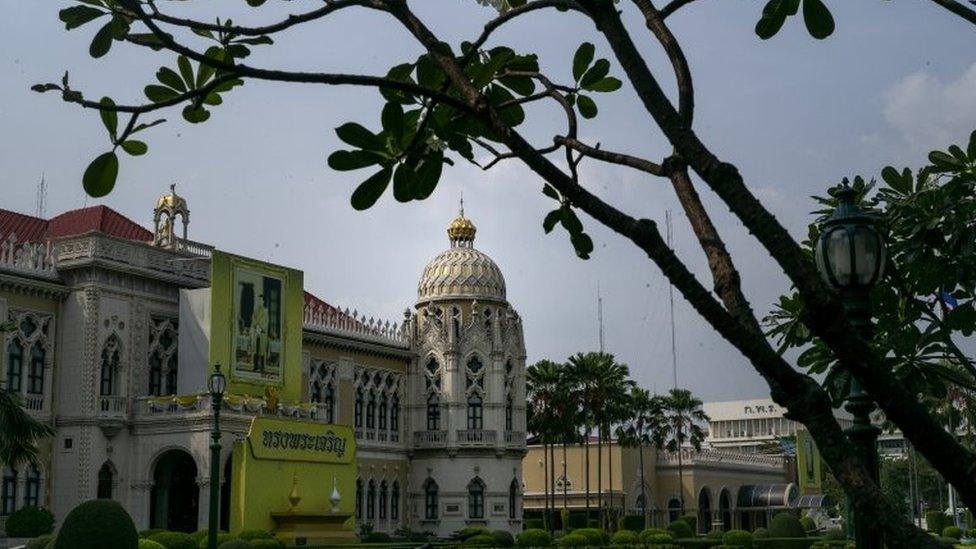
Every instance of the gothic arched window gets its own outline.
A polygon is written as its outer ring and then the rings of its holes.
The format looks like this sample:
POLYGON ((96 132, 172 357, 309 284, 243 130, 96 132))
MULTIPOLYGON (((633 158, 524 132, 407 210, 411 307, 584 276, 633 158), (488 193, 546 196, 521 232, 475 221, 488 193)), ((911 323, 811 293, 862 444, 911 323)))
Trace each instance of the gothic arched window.
POLYGON ((480 395, 476 393, 472 393, 468 398, 467 405, 467 426, 468 430, 479 430, 483 429, 483 401, 480 395))
POLYGON ((427 400, 426 421, 427 419, 427 431, 433 431, 440 430, 440 408, 439 397, 435 394, 431 394, 427 400))
POLYGON ((383 520, 387 518, 387 514, 389 495, 387 482, 383 481, 380 485, 379 496, 379 508, 378 513, 379 519, 383 520))
POLYGON ((390 431, 395 433, 399 431, 399 411, 400 413, 399 397, 396 395, 394 395, 391 406, 390 411, 390 431))
POLYGON ((98 473, 97 494, 97 499, 113 499, 114 472, 112 466, 106 461, 101 467, 98 473))
POLYGON ((509 503, 509 518, 514 520, 517 516, 517 506, 519 486, 517 479, 513 479, 510 484, 508 497, 509 503))
POLYGON ((363 484, 361 479, 357 479, 356 483, 355 506, 355 516, 357 520, 362 520, 362 506, 363 488, 363 484))
POLYGON ((149 365, 149 394, 155 396, 176 394, 178 385, 178 323, 174 320, 166 318, 152 318, 150 328, 149 365))
POLYGON ((468 484, 468 519, 483 519, 485 510, 484 501, 485 485, 481 479, 476 477, 468 484))
POLYGON ((101 354, 100 383, 100 396, 112 396, 116 395, 117 385, 117 378, 120 361, 120 350, 118 338, 113 333, 106 341, 101 354))
POLYGON ((40 478, 40 471, 37 467, 32 465, 28 469, 25 484, 24 506, 38 507, 40 503, 40 489, 41 485, 40 478))
POLYGON ((355 395, 354 418, 355 428, 361 428, 363 424, 363 394, 362 389, 357 389, 355 395))
POLYGON ((37 341, 31 349, 31 356, 28 376, 27 393, 38 395, 43 394, 44 384, 44 377, 45 351, 40 341, 37 341))
POLYGON ((506 401, 505 412, 505 430, 509 431, 513 430, 513 402, 511 397, 508 397, 506 401))
POLYGON ((324 401, 326 413, 326 421, 329 423, 334 423, 335 417, 335 389, 331 382, 326 385, 324 401))
POLYGON ((320 382, 316 380, 312 382, 311 386, 310 397, 310 401, 314 403, 322 403, 322 387, 320 382))
POLYGON ((388 414, 388 399, 385 393, 381 395, 378 413, 378 428, 381 430, 387 430, 388 414))
POLYGON ((160 356, 154 352, 149 359, 149 395, 156 396, 162 395, 162 362, 160 356))
POLYGON ((368 484, 366 499, 366 519, 369 521, 375 519, 376 501, 376 485, 374 480, 370 480, 368 484))
POLYGON ((438 487, 436 483, 433 479, 428 478, 424 485, 425 503, 425 519, 429 520, 433 520, 437 519, 439 514, 438 495, 438 487))
POLYGON ((7 465, 3 470, 2 486, 0 486, 0 516, 8 516, 16 510, 17 492, 18 474, 17 470, 7 465))
POLYGON ((376 396, 372 389, 369 393, 369 398, 367 403, 366 412, 366 429, 373 429, 376 424, 376 396))
POLYGON ((394 481, 392 485, 391 499, 390 512, 390 518, 395 521, 399 519, 399 509, 400 493, 400 489, 398 481, 394 481))
POLYGON ((20 392, 22 380, 24 353, 24 348, 19 340, 13 338, 8 345, 7 368, 6 390, 13 392, 20 392))

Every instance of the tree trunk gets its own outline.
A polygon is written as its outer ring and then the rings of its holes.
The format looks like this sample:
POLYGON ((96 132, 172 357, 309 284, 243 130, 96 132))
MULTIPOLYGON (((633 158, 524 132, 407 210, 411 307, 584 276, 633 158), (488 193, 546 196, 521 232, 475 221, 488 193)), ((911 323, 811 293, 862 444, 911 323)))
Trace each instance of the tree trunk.
POLYGON ((544 472, 544 510, 543 514, 546 529, 551 532, 552 531, 551 524, 551 519, 548 506, 549 502, 548 494, 550 489, 549 484, 549 465, 548 454, 546 450, 546 443, 544 438, 543 440, 543 450, 544 472))
POLYGON ((608 436, 608 457, 608 485, 609 497, 607 525, 607 529, 615 529, 617 524, 614 524, 615 510, 613 479, 613 439, 610 433, 610 427, 609 424, 607 428, 608 436))
POLYGON ((567 468, 568 464, 567 455, 567 443, 564 438, 562 445, 563 455, 563 509, 568 509, 568 479, 567 468))
POLYGON ((591 518, 590 499, 590 435, 591 431, 587 427, 585 434, 584 442, 585 452, 585 504, 587 527, 591 518))
POLYGON ((604 523, 605 507, 603 499, 602 469, 603 461, 603 428, 600 424, 597 429, 598 433, 598 440, 597 444, 598 456, 598 469, 597 473, 598 489, 598 518, 601 528, 604 523))
POLYGON ((641 511, 643 516, 643 522, 644 528, 648 528, 650 526, 648 522, 648 499, 646 489, 646 485, 643 448, 642 441, 638 439, 639 454, 640 474, 642 505, 641 511))
POLYGON ((550 476, 551 495, 550 507, 553 517, 552 519, 553 529, 555 531, 556 517, 560 515, 557 513, 555 504, 556 500, 555 467, 555 442, 552 442, 549 447, 550 459, 550 468, 549 472, 550 476))

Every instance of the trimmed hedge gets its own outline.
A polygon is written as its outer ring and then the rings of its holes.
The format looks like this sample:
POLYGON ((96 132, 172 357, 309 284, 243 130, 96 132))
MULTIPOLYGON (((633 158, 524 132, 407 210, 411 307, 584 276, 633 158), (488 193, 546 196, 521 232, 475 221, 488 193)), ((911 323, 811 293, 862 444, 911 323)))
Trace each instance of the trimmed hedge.
POLYGON ((678 520, 686 522, 690 526, 693 533, 697 532, 697 515, 693 514, 688 514, 681 516, 678 520))
POLYGON ((677 539, 670 543, 682 548, 706 548, 719 547, 723 545, 721 540, 702 538, 690 538, 686 539, 677 539))
POLYGON ((836 528, 825 531, 823 538, 825 541, 846 540, 847 538, 846 533, 842 529, 836 528))
POLYGON ((277 539, 266 539, 262 538, 260 539, 255 539, 248 542, 251 549, 284 549, 285 545, 283 542, 277 539))
POLYGON ((477 535, 485 534, 489 533, 487 527, 479 525, 480 526, 469 526, 455 532, 452 536, 453 537, 462 541, 466 540, 477 535))
POLYGON ((36 537, 28 542, 25 547, 27 549, 46 549, 49 544, 51 544, 55 537, 53 534, 47 534, 36 537))
POLYGON ((800 518, 801 524, 806 532, 816 531, 816 523, 810 516, 805 516, 800 518))
POLYGON ((253 547, 250 542, 240 539, 233 539, 225 542, 219 545, 217 549, 250 549, 253 547))
POLYGON ((747 531, 734 529, 732 530, 726 531, 722 537, 722 543, 725 545, 739 546, 748 549, 753 547, 753 535, 747 531))
POLYGON ((139 549, 166 549, 163 545, 149 539, 139 538, 138 545, 139 549))
MULTIPOLYGON (((364 536, 362 540, 363 543, 389 543, 393 540, 390 535, 384 532, 371 532, 364 536)), ((257 538, 263 540, 266 538, 257 538)))
POLYGON ((675 539, 685 539, 694 537, 694 531, 690 525, 683 520, 679 519, 672 522, 667 526, 667 529, 675 539))
POLYGON ((527 530, 534 530, 539 529, 539 530, 543 529, 544 524, 542 519, 536 519, 525 519, 524 523, 527 530))
MULTIPOLYGON (((197 540, 197 545, 198 549, 207 549, 209 540, 206 531, 202 531, 205 533, 202 537, 198 536, 199 532, 191 535, 197 540)), ((236 538, 237 537, 227 532, 220 531, 217 535, 217 547, 219 548, 222 543, 236 538)))
POLYGON ((573 535, 578 535, 584 537, 590 546, 601 546, 606 544, 609 539, 607 533, 602 530, 594 528, 585 528, 576 530, 571 533, 573 535))
POLYGON ((629 530, 621 530, 614 534, 611 539, 613 545, 635 545, 640 543, 639 537, 636 532, 629 530))
POLYGON ((754 541, 756 539, 768 538, 770 535, 767 529, 763 527, 758 527, 752 532, 754 541))
POLYGON ((492 547, 494 544, 494 539, 489 533, 485 532, 471 536, 464 540, 462 544, 463 546, 484 547, 492 547))
POLYGON ((623 529, 638 532, 642 531, 645 528, 644 515, 628 515, 623 517, 622 524, 623 529))
POLYGON ((52 533, 54 524, 54 518, 52 513, 48 510, 44 508, 32 506, 25 506, 13 512, 7 519, 5 527, 7 536, 14 538, 31 538, 52 533))
POLYGON ((245 530, 240 533, 237 537, 242 540, 248 541, 258 539, 274 539, 274 536, 270 533, 266 531, 262 530, 253 529, 251 530, 245 530))
POLYGON ((947 518, 940 510, 930 510, 925 512, 926 526, 928 531, 936 534, 940 534, 947 524, 947 518))
POLYGON ((505 548, 514 546, 515 542, 513 535, 509 531, 503 530, 495 530, 490 533, 495 547, 501 547, 505 548))
POLYGON ((755 540, 753 546, 757 549, 809 549, 820 540, 819 538, 809 537, 779 538, 770 537, 765 539, 755 540))
MULTIPOLYGON (((584 536, 575 532, 573 532, 558 539, 558 545, 561 547, 587 547, 591 545, 588 539, 584 536)), ((603 544, 598 542, 597 546, 601 546, 603 544)))
POLYGON ((118 502, 111 500, 96 500, 83 502, 67 514, 52 549, 102 549, 109 547, 116 549, 138 549, 138 534, 130 516, 118 502))
MULTIPOLYGON (((948 537, 953 538, 957 540, 961 539, 963 532, 961 528, 957 526, 951 525, 943 528, 942 533, 941 532, 942 537, 948 537)), ((9 532, 9 526, 8 529, 9 532)))
POLYGON ((548 547, 552 545, 552 538, 550 534, 544 530, 536 528, 531 529, 527 529, 518 535, 517 540, 517 545, 520 547, 548 547))
POLYGON ((782 511, 774 516, 770 522, 768 529, 771 538, 800 538, 805 537, 806 531, 798 518, 793 513, 786 511, 782 511))
POLYGON ((642 543, 671 543, 673 536, 668 532, 662 529, 656 528, 648 528, 639 533, 639 538, 642 543))
POLYGON ((138 534, 140 538, 148 538, 158 533, 166 532, 168 530, 157 528, 153 528, 140 531, 138 534))
POLYGON ((162 545, 167 549, 198 549, 198 545, 193 536, 190 534, 179 532, 161 532, 150 537, 149 539, 162 545))

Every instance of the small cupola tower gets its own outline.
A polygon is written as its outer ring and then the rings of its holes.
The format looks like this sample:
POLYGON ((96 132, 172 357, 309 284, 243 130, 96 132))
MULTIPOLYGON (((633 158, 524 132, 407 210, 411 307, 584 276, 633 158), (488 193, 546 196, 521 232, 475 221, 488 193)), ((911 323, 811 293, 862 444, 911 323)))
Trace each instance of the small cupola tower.
POLYGON ((189 221, 189 211, 186 200, 175 192, 176 184, 171 184, 169 193, 162 196, 158 199, 154 210, 154 236, 153 245, 170 249, 178 249, 178 240, 175 230, 177 217, 181 217, 182 225, 182 239, 187 240, 187 229, 189 221))

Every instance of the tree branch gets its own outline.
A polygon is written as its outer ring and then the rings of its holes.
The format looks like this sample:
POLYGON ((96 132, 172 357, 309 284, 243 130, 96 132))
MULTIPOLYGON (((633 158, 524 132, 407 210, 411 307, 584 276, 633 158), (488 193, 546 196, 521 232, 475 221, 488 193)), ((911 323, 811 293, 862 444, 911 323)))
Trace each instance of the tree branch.
POLYGON ((228 81, 238 79, 238 75, 230 74, 225 74, 217 77, 205 86, 185 92, 173 98, 156 103, 137 105, 108 105, 74 96, 70 93, 62 94, 64 102, 74 103, 86 108, 109 112, 118 112, 138 114, 142 114, 170 107, 191 99, 204 98, 220 85, 228 81))
POLYGON ((968 8, 961 3, 955 0, 932 0, 932 1, 953 13, 974 24, 976 24, 976 10, 968 8))
POLYGON ((606 162, 630 167, 656 176, 665 176, 666 174, 662 166, 642 158, 606 150, 599 148, 599 144, 595 147, 583 143, 574 138, 561 136, 555 136, 554 141, 559 144, 570 148, 577 151, 585 156, 606 162))
POLYGON ((667 4, 660 10, 661 18, 664 19, 671 15, 683 7, 695 1, 696 0, 673 0, 667 4))

